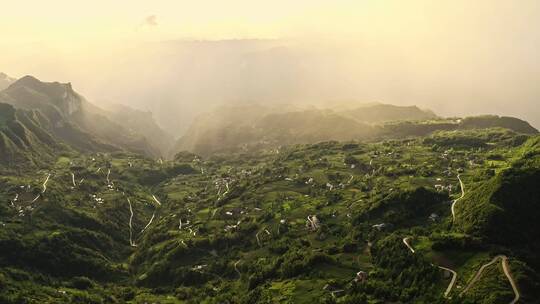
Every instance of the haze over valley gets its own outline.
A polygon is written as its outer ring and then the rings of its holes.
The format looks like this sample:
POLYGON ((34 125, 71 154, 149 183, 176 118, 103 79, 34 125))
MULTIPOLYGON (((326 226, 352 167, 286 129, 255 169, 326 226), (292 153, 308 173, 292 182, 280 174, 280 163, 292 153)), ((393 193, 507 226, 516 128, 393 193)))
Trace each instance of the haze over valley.
POLYGON ((81 2, 62 0, 50 2, 28 0, 1 4, 0 77, 0 303, 165 303, 332 303, 353 304, 412 303, 537 303, 540 298, 540 111, 537 105, 540 98, 540 4, 536 1, 481 0, 477 1, 310 0, 286 1, 105 1, 81 2))

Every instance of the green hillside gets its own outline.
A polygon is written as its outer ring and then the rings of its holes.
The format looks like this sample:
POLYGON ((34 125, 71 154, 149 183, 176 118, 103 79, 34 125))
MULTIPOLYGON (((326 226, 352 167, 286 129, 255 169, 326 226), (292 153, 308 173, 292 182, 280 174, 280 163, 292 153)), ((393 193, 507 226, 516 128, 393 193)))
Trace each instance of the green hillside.
POLYGON ((16 110, 12 105, 0 103, 0 167, 18 167, 30 165, 38 165, 43 164, 54 159, 59 152, 68 150, 62 145, 50 134, 46 132, 42 125, 42 118, 39 112, 35 111, 16 110))
MULTIPOLYGON (((524 254, 537 251, 540 247, 540 227, 537 220, 540 215, 540 189, 539 185, 540 175, 540 137, 537 136, 526 141, 521 148, 512 154, 491 156, 498 161, 502 157, 508 157, 510 161, 509 166, 498 171, 491 170, 472 177, 476 182, 471 190, 457 206, 457 225, 463 232, 487 238, 492 242, 515 248, 524 254)), ((535 253, 534 255, 529 256, 536 265, 540 265, 540 260, 535 253)))
POLYGON ((64 153, 39 169, 29 167, 2 175, 0 179, 0 225, 0 302, 5 303, 229 303, 504 303, 515 296, 501 265, 507 262, 513 280, 519 288, 519 296, 526 304, 538 298, 539 277, 535 251, 536 229, 518 230, 516 224, 533 226, 534 210, 525 215, 523 206, 534 206, 537 196, 533 185, 536 180, 538 138, 497 128, 493 129, 441 132, 425 137, 364 143, 351 141, 293 145, 252 151, 220 153, 205 158, 186 152, 178 154, 173 161, 159 162, 128 153, 64 153), (460 196, 458 173, 464 183, 465 198, 457 202, 456 223, 452 221, 451 202, 460 196), (451 283, 451 274, 438 266, 456 271, 457 278, 449 293, 450 300, 443 295, 451 283), (481 189, 495 189, 499 189, 479 200, 474 199, 481 189), (492 261, 478 280, 472 279, 481 266, 492 261), (354 281, 360 270, 365 279, 354 281), (501 236, 508 232, 516 242, 501 236))

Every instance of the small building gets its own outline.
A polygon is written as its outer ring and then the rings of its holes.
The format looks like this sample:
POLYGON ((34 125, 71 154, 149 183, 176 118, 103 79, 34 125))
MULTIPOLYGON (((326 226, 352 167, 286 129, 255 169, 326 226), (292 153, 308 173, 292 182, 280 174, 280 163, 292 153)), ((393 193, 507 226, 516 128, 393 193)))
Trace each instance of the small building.
POLYGON ((306 223, 306 226, 312 231, 317 231, 320 225, 320 222, 317 217, 316 215, 308 215, 306 223))
POLYGON ((356 278, 353 280, 356 282, 363 283, 368 280, 368 276, 367 272, 363 271, 359 271, 358 273, 357 271, 356 278))
POLYGON ((376 224, 371 227, 374 228, 380 231, 384 229, 387 225, 386 223, 379 223, 381 224, 376 224))

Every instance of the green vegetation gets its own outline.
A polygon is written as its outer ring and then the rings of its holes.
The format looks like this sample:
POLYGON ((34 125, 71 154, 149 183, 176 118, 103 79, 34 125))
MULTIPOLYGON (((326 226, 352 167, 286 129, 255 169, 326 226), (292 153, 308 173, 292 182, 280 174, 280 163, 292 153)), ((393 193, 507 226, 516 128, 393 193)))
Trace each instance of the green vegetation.
POLYGON ((382 105, 347 111, 268 109, 263 107, 233 108, 201 118, 176 147, 190 147, 167 160, 146 158, 163 154, 167 139, 147 114, 122 110, 133 115, 112 114, 95 108, 72 90, 70 84, 44 83, 26 76, 1 93, 0 99, 17 106, 0 103, 0 293, 0 303, 507 303, 516 296, 511 283, 517 284, 521 301, 534 303, 540 296, 539 224, 540 136, 527 124, 517 119, 491 116, 461 119, 444 119, 414 107, 404 108, 382 105), (156 137, 146 141, 143 131, 156 137))
POLYGON ((534 204, 537 198, 538 138, 499 129, 452 132, 439 132, 429 137, 368 143, 350 142, 327 142, 240 153, 217 154, 204 160, 192 153, 179 153, 174 161, 159 162, 128 153, 81 153, 67 150, 53 161, 22 166, 16 172, 6 166, 0 180, 2 204, 0 209, 0 298, 2 303, 123 303, 277 303, 379 303, 388 302, 419 303, 499 303, 511 300, 514 294, 498 263, 488 268, 479 281, 460 298, 458 287, 451 291, 452 301, 442 297, 451 279, 437 265, 452 268, 458 273, 457 286, 465 287, 480 266, 497 254, 511 256, 510 267, 525 300, 537 297, 538 263, 535 256, 537 235, 534 204), (460 194, 457 175, 460 171, 466 187, 466 197, 457 203, 456 221, 453 225, 449 202, 460 194), (407 235, 416 252, 412 253, 401 240, 407 235), (367 274, 366 282, 354 281, 359 270, 367 274), (51 177, 43 194, 43 184, 49 172, 51 177), (477 138, 481 145, 466 138, 477 138))

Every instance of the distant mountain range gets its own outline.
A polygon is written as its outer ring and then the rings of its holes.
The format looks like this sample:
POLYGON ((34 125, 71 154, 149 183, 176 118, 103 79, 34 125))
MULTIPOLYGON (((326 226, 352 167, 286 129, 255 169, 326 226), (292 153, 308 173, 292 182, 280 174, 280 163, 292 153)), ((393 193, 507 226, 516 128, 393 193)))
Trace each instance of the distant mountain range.
POLYGON ((437 118, 437 115, 430 110, 422 110, 416 106, 398 106, 387 104, 371 104, 357 107, 346 110, 338 111, 342 115, 362 122, 371 123, 381 123, 390 121, 411 120, 428 120, 437 118))
POLYGON ((515 118, 490 115, 460 118, 443 118, 417 107, 376 104, 322 108, 264 104, 243 104, 221 107, 200 116, 171 149, 173 137, 160 128, 151 113, 119 105, 100 108, 86 100, 67 83, 43 82, 29 75, 11 82, 0 94, 0 202, 0 303, 224 303, 234 298, 235 303, 510 303, 536 303, 540 296, 540 207, 540 135, 528 122, 515 118), (169 152, 171 160, 155 161, 169 152))
POLYGON ((164 131, 153 118, 152 113, 138 110, 122 105, 111 105, 105 109, 92 104, 74 90, 70 83, 43 82, 29 75, 17 80, 1 74, 0 79, 9 84, 0 94, 0 102, 13 106, 2 105, 4 112, 2 152, 7 162, 15 157, 30 158, 37 151, 45 155, 53 149, 73 149, 86 152, 107 152, 124 150, 154 158, 165 157, 171 158, 180 151, 188 151, 204 156, 222 152, 266 148, 274 148, 285 145, 313 143, 325 141, 375 140, 427 135, 438 130, 505 128, 520 133, 533 134, 539 132, 526 122, 513 117, 480 116, 461 119, 457 118, 447 119, 438 117, 434 112, 413 106, 398 106, 380 103, 330 108, 301 107, 290 105, 261 105, 253 103, 219 107, 198 117, 184 135, 174 142, 174 136, 164 131), (40 143, 47 144, 47 148, 38 147, 40 143))
POLYGON ((481 116, 459 119, 448 119, 440 118, 431 111, 419 109, 415 106, 398 106, 386 104, 372 104, 344 109, 304 109, 281 107, 270 107, 258 105, 247 105, 222 107, 198 117, 183 137, 177 141, 172 151, 174 153, 186 150, 205 156, 215 153, 245 149, 270 148, 283 145, 313 143, 323 141, 371 140, 412 136, 423 136, 438 130, 451 130, 501 127, 522 133, 533 134, 539 132, 526 122, 513 117, 481 116))

